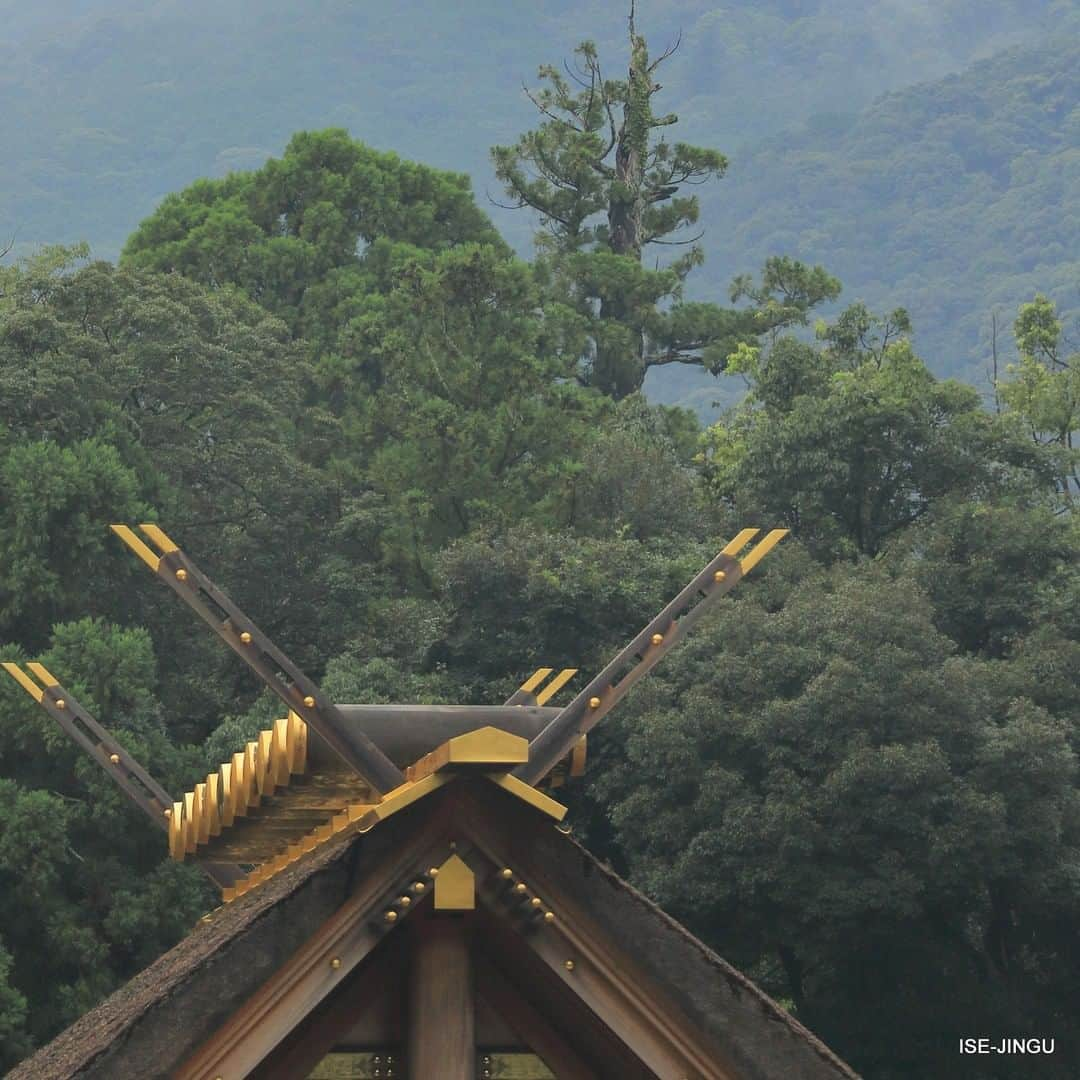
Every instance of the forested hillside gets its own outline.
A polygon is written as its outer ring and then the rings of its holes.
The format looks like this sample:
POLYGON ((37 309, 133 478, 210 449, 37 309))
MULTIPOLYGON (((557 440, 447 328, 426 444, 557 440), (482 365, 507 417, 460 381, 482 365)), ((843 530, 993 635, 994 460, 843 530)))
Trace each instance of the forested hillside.
MULTIPOLYGON (((961 1035, 1054 1038, 1036 1075, 1061 1080, 1080 1075, 1080 679, 1080 357, 1051 298, 1074 247, 1045 265, 1019 238, 1054 228, 1052 198, 1067 198, 1068 42, 1033 69, 1030 51, 1000 56, 958 78, 888 96, 831 139, 878 185, 878 233, 952 228, 900 180, 935 172, 912 147, 945 142, 986 170, 974 193, 1025 175, 1010 155, 1031 136, 1052 191, 1037 209, 996 203, 1024 293, 999 318, 1017 364, 1001 370, 994 396, 936 372, 907 293, 881 276, 874 308, 776 211, 775 247, 748 261, 734 301, 711 287, 693 249, 662 245, 704 226, 716 251, 732 234, 717 201, 734 190, 738 155, 665 115, 683 50, 646 78, 669 33, 627 43, 624 22, 602 35, 618 49, 613 80, 589 81, 611 49, 577 53, 586 86, 560 82, 559 47, 521 124, 483 134, 497 148, 491 193, 528 206, 492 219, 464 173, 444 171, 438 152, 399 156, 339 128, 287 131, 269 162, 262 147, 227 175, 167 174, 174 143, 160 127, 161 202, 141 204, 116 262, 92 259, 84 247, 51 247, 0 262, 0 659, 43 661, 171 792, 188 788, 280 709, 108 533, 110 521, 158 521, 336 701, 499 702, 539 665, 594 670, 742 526, 789 527, 793 534, 591 738, 588 775, 563 789, 579 838, 771 993, 870 1080, 1028 1080, 1032 1060, 957 1055, 961 1035), (693 413, 649 404, 637 389, 674 357, 734 373, 747 390, 741 403, 703 431, 693 413), (968 143, 925 102, 947 88, 979 123, 968 143), (497 227, 506 220, 542 241, 535 255, 497 227), (984 126, 1003 156, 979 158, 984 126), (609 147, 606 101, 619 119, 609 147)), ((166 860, 161 838, 11 680, 0 681, 0 1066, 20 1059, 178 940, 217 899, 195 870, 166 860)), ((1023 29, 1026 6, 1003 5, 1000 26, 970 5, 898 8, 897 27, 937 17, 938 40, 917 38, 936 64, 966 36, 965 55, 1023 29)), ((744 12, 747 27, 764 18, 871 17, 827 3, 744 12)), ((124 14, 105 36, 187 17, 188 6, 124 14)), ((414 43, 389 19, 380 60, 389 73, 414 43)), ((760 244, 771 222, 747 201, 747 237, 760 244)), ((263 97, 258 114, 286 124, 294 105, 263 97)), ((229 8, 207 9, 206 57, 229 8)), ((499 62, 494 77, 507 88, 532 75, 499 62)), ((262 65, 236 57, 237 93, 262 65)), ((789 153, 805 162, 817 137, 804 131, 789 153)), ((72 220, 95 227, 91 205, 71 202, 72 220)), ((211 107, 215 70, 207 59, 199 85, 211 107)), ((758 180, 763 206, 783 188, 772 176, 758 180)), ((768 163, 788 152, 776 143, 747 156, 768 163)), ((472 25, 452 8, 438 9, 447 26, 472 25)), ((454 54, 466 87, 472 50, 454 54)), ((493 28, 516 6, 489 5, 493 28)), ((897 269, 919 285, 916 255, 897 269)), ((45 33, 26 12, 17 33, 45 33)), ((943 247, 938 273, 960 274, 943 247)), ((422 91, 445 103, 445 80, 422 91)), ((849 228, 838 251, 860 252, 849 228)), ((84 156, 71 151, 72 191, 84 156)))
MULTIPOLYGON (((726 238, 705 272, 718 282, 779 251, 822 262, 848 286, 848 292, 875 307, 901 300, 913 315, 916 346, 934 368, 986 387, 991 355, 992 312, 1000 319, 1036 290, 1054 297, 1070 326, 1080 313, 1080 35, 1073 33, 1034 48, 1016 49, 976 64, 961 74, 885 96, 861 113, 819 118, 800 131, 789 131, 735 158, 726 182, 704 195, 705 218, 726 238)), ((1012 342, 1003 335, 998 349, 1012 359, 1012 342)))
MULTIPOLYGON (((1039 287, 1071 310, 1068 288, 1076 273, 1069 146, 1075 142, 1075 52, 1066 44, 1077 26, 1075 0, 960 0, 863 4, 849 0, 716 4, 697 0, 657 0, 639 6, 640 23, 660 47, 682 30, 682 45, 665 70, 666 106, 679 112, 687 137, 728 153, 731 172, 707 197, 706 265, 695 288, 703 299, 722 299, 733 276, 760 267, 765 254, 793 253, 836 272, 851 296, 881 304, 899 287, 913 316, 920 348, 936 371, 969 377, 982 371, 993 305, 1008 309, 1039 287), (1009 46, 1034 46, 969 70, 959 80, 929 83, 860 111, 885 92, 940 78, 1009 46)), ((115 258, 125 237, 166 193, 196 178, 256 167, 282 150, 293 130, 339 125, 374 147, 467 173, 480 193, 498 194, 488 158, 489 146, 510 140, 530 117, 521 89, 539 65, 594 37, 617 74, 624 43, 622 19, 605 3, 374 4, 324 0, 302 6, 265 2, 131 4, 122 0, 27 6, 0 2, 6 33, 0 48, 0 133, 8 150, 0 202, 0 235, 25 253, 40 243, 89 241, 96 255, 115 258)), ((649 392, 658 400, 689 400, 706 413, 717 394, 713 381, 670 367, 650 377, 649 392)), ((523 254, 530 243, 527 223, 488 205, 505 236, 523 254)))

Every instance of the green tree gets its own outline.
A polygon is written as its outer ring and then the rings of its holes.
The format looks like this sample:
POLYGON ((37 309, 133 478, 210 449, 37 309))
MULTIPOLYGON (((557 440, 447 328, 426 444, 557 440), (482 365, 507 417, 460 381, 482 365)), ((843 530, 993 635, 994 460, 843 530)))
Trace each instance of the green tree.
POLYGON ((90 612, 153 625, 164 664, 165 695, 196 738, 234 707, 228 699, 241 686, 250 691, 216 645, 183 617, 168 621, 153 617, 160 598, 142 568, 107 531, 110 522, 158 520, 198 558, 205 560, 241 603, 257 602, 266 628, 307 664, 336 650, 348 636, 347 626, 324 621, 312 590, 342 497, 339 481, 324 468, 339 445, 339 424, 313 400, 314 372, 304 346, 293 342, 284 324, 230 286, 212 290, 182 277, 96 263, 79 268, 78 252, 58 251, 4 271, 0 319, 0 541, 6 554, 0 569, 0 635, 17 636, 29 651, 41 649, 52 624, 90 612), (275 604, 265 604, 266 581, 275 581, 275 604))
MULTIPOLYGON (((3 713, 0 747, 0 911, 11 961, 8 983, 26 1000, 26 1033, 36 1043, 71 1022, 186 933, 213 895, 197 870, 169 862, 159 832, 134 809, 94 760, 89 759, 10 679, 0 685, 3 713)), ((135 757, 175 793, 195 778, 196 753, 177 747, 169 737, 156 696, 156 666, 148 633, 88 618, 56 626, 48 647, 37 654, 135 757)), ((10 1058, 29 1048, 14 1026, 3 1048, 10 1058)), ((4 641, 0 653, 20 660, 19 649, 4 641)))
POLYGON ((599 427, 595 437, 577 456, 563 522, 578 534, 600 537, 615 535, 639 540, 700 536, 717 524, 691 461, 701 432, 695 416, 682 410, 649 407, 643 396, 637 393, 619 402, 613 414, 599 427))
POLYGON ((231 283, 285 321, 294 335, 306 337, 323 354, 346 350, 352 302, 373 286, 364 253, 377 240, 438 251, 469 241, 505 247, 486 216, 475 205, 467 177, 415 164, 365 146, 340 129, 294 134, 283 155, 252 172, 233 173, 221 180, 200 180, 165 199, 125 244, 122 264, 178 273, 214 289, 231 283))
POLYGON ((837 295, 840 286, 819 268, 811 270, 791 260, 770 260, 758 294, 745 278, 735 282, 731 300, 748 297, 759 302, 754 309, 726 309, 712 303, 683 303, 683 281, 704 257, 695 239, 680 236, 699 219, 698 197, 683 193, 686 187, 724 176, 727 159, 717 151, 668 140, 662 132, 679 122, 676 114, 657 114, 652 101, 661 88, 653 76, 678 45, 651 60, 645 38, 636 32, 633 4, 629 20, 630 61, 626 80, 605 79, 595 44, 586 41, 575 50, 576 66, 563 72, 550 64, 540 67, 541 90, 528 96, 543 118, 540 127, 523 135, 513 146, 497 146, 492 152, 495 169, 515 207, 532 209, 541 219, 538 246, 551 257, 559 285, 589 319, 591 343, 584 360, 583 381, 618 399, 640 389, 648 368, 671 363, 701 364, 715 373, 724 369, 727 355, 743 338, 754 338, 771 328, 804 320, 806 308, 837 295), (642 261, 648 245, 686 245, 688 250, 664 269, 647 270, 642 261), (776 290, 786 293, 786 305, 776 303, 776 290))
POLYGON ((589 440, 606 402, 578 387, 571 377, 582 334, 579 317, 553 303, 542 308, 542 288, 532 267, 490 246, 468 244, 436 254, 413 252, 389 269, 387 286, 366 298, 362 317, 365 351, 395 358, 374 394, 342 382, 350 458, 361 463, 358 478, 387 508, 380 546, 388 558, 427 575, 430 553, 474 528, 523 519, 545 521, 558 514, 581 444, 589 440))
POLYGON ((65 447, 50 442, 0 442, 0 549, 5 553, 0 573, 0 637, 18 637, 29 649, 41 648, 48 636, 53 620, 71 616, 94 605, 102 589, 109 589, 112 560, 103 559, 110 536, 106 526, 110 520, 143 520, 151 516, 145 503, 139 497, 139 480, 131 468, 125 466, 115 448, 96 439, 84 439, 65 447))
POLYGON ((746 345, 734 358, 734 367, 746 375, 751 390, 744 401, 704 434, 701 460, 706 481, 715 495, 754 520, 783 521, 822 559, 879 554, 887 542, 921 519, 944 496, 967 498, 1044 485, 1049 481, 1046 458, 983 409, 976 390, 952 380, 936 380, 902 334, 907 320, 901 311, 878 321, 857 304, 830 326, 819 325, 822 347, 783 337, 766 353, 746 345))
POLYGON ((13 962, 9 951, 0 942, 0 1067, 7 1068, 17 1063, 30 1049, 32 1045, 26 1032, 27 1004, 26 997, 11 982, 13 962))
MULTIPOLYGON (((958 658, 952 643, 931 625, 929 602, 911 578, 870 563, 807 573, 805 558, 796 550, 778 556, 757 587, 750 584, 613 718, 618 752, 593 784, 614 826, 619 851, 633 880, 735 962, 748 969, 869 1077, 1011 1075, 956 1061, 955 1032, 987 1029, 1076 1038, 1076 1022, 1067 1005, 1075 985, 1065 920, 1080 907, 1080 802, 1074 729, 1031 699, 1034 685, 996 663, 958 658)), ((1050 1065, 1052 1077, 1073 1075, 1067 1056, 1050 1065)))
POLYGON ((1009 377, 997 383, 1000 399, 1023 424, 1037 443, 1053 450, 1057 463, 1057 485, 1061 500, 1071 507, 1080 496, 1080 350, 1067 354, 1062 325, 1057 318, 1055 304, 1038 294, 1032 301, 1021 306, 1014 327, 1021 360, 1008 368, 1009 377))
MULTIPOLYGON (((1077 555, 1076 523, 1058 513, 1046 490, 989 499, 948 498, 935 505, 933 513, 890 546, 893 553, 902 560, 906 572, 919 579, 931 603, 934 624, 965 652, 986 657, 1005 658, 1040 627, 1047 631, 1062 624, 1062 617, 1049 614, 1067 599, 1068 572, 1077 555)), ((1060 654, 1060 645, 1050 647, 1050 655, 1060 654)))

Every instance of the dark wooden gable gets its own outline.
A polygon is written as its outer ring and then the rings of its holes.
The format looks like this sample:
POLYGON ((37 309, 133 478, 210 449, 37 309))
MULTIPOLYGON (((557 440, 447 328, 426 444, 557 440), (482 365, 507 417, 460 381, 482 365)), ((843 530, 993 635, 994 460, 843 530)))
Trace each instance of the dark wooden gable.
POLYGON ((559 1077, 852 1078, 855 1074, 775 1003, 592 857, 542 813, 478 778, 462 777, 363 834, 344 833, 254 891, 219 910, 169 953, 11 1074, 17 1080, 68 1077, 303 1077, 358 1027, 377 1045, 393 1046, 399 1063, 408 1055, 408 971, 419 955, 416 943, 456 919, 468 943, 470 980, 480 1026, 498 1024, 520 1046, 539 1054, 559 1077), (431 912, 430 872, 455 851, 472 870, 477 884, 476 910, 457 915, 431 912))

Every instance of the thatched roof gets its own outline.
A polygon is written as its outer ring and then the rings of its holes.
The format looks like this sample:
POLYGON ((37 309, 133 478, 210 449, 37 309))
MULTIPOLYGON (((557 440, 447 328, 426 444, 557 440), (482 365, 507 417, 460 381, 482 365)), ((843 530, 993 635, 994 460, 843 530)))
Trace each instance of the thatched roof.
MULTIPOLYGON (((59 1080, 73 1077, 118 1078, 167 1076, 229 1018, 343 903, 365 871, 447 810, 446 791, 440 791, 394 816, 367 834, 346 831, 258 888, 213 913, 176 946, 10 1073, 11 1080, 59 1080)), ((720 1049, 733 1071, 749 1080, 853 1080, 857 1075, 825 1045, 756 986, 540 814, 490 785, 466 792, 473 811, 462 820, 462 831, 490 826, 513 851, 514 865, 540 872, 603 928, 617 949, 625 951, 696 1029, 720 1049)))

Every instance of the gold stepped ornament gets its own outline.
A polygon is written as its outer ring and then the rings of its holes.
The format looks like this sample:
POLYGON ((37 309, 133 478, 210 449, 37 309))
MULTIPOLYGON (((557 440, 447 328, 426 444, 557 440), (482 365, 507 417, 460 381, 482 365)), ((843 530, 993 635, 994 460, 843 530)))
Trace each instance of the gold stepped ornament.
POLYGON ((172 858, 181 861, 233 825, 237 817, 244 817, 277 790, 288 787, 292 777, 306 771, 308 733, 306 724, 296 713, 290 712, 288 716, 275 721, 273 728, 262 731, 231 759, 173 804, 169 820, 169 850, 172 858))

